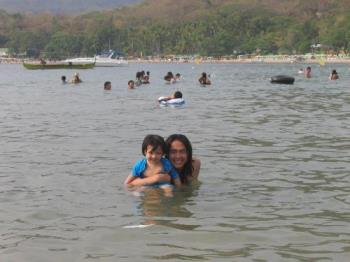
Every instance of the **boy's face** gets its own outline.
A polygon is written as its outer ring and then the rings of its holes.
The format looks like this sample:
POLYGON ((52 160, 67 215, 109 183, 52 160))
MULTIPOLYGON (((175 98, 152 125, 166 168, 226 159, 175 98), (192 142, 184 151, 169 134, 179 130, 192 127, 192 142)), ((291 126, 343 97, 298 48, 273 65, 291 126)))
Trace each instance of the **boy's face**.
POLYGON ((157 147, 154 151, 152 146, 148 145, 145 152, 145 156, 146 158, 149 163, 159 163, 163 155, 163 152, 161 148, 159 147, 157 147))

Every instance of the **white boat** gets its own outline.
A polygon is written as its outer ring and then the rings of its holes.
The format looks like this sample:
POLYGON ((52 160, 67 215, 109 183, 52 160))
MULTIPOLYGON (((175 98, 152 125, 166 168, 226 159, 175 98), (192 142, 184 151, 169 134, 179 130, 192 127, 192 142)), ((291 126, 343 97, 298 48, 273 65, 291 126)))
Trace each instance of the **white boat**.
POLYGON ((74 64, 74 63, 85 64, 94 63, 95 61, 95 66, 98 67, 115 67, 128 65, 128 63, 126 60, 122 59, 117 59, 102 57, 95 56, 97 57, 76 58, 70 59, 66 59, 65 62, 70 62, 74 64))
POLYGON ((116 67, 128 65, 128 61, 123 59, 119 57, 117 58, 114 51, 110 49, 107 53, 100 55, 96 55, 95 57, 75 58, 70 59, 66 59, 65 62, 78 63, 82 64, 87 63, 91 63, 95 62, 95 66, 98 67, 116 67))

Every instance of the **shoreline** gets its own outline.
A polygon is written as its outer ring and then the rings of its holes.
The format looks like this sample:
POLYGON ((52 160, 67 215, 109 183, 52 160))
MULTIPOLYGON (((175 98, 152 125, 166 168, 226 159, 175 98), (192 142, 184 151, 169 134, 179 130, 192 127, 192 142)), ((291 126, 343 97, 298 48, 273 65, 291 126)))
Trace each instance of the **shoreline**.
MULTIPOLYGON (((220 59, 212 58, 202 58, 185 60, 183 59, 147 58, 136 58, 126 59, 127 62, 133 64, 141 63, 148 64, 146 63, 153 64, 190 64, 229 64, 229 63, 236 64, 247 64, 251 63, 258 64, 318 64, 322 65, 329 64, 350 64, 350 58, 329 57, 311 58, 296 59, 292 57, 281 57, 277 58, 265 57, 259 56, 261 57, 243 58, 239 58, 235 59, 227 58, 220 59)), ((0 64, 22 64, 25 59, 20 58, 0 58, 0 64)))

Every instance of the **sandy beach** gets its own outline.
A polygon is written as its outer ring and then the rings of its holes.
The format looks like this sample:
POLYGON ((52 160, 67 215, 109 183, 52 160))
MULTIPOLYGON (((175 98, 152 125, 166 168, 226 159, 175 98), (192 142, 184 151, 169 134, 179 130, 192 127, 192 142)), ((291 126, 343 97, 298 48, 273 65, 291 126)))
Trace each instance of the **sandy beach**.
MULTIPOLYGON (((290 56, 284 55, 277 55, 275 56, 238 56, 237 58, 229 57, 194 57, 189 58, 185 56, 154 57, 144 57, 140 58, 130 57, 124 58, 130 63, 192 63, 196 64, 205 63, 255 63, 278 64, 300 63, 303 64, 324 64, 328 63, 335 64, 339 63, 342 64, 346 63, 350 63, 350 57, 344 57, 329 55, 315 55, 311 56, 303 55, 290 56)), ((27 59, 19 58, 14 58, 0 57, 0 64, 20 64, 27 59)))

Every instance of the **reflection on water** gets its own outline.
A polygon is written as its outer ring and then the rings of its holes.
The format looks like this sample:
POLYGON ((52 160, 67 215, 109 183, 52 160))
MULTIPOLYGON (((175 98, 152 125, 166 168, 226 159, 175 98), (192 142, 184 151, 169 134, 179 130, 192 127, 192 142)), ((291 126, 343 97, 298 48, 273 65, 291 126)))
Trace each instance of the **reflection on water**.
POLYGON ((191 218, 193 214, 189 210, 186 206, 191 206, 191 203, 196 196, 199 189, 199 183, 195 183, 192 185, 184 186, 180 189, 176 190, 172 196, 166 196, 162 189, 151 189, 143 191, 139 201, 138 209, 145 220, 144 225, 158 225, 165 226, 181 230, 193 230, 200 226, 198 225, 188 225, 180 223, 176 223, 179 219, 181 223, 181 218, 191 218))
POLYGON ((278 65, 252 64, 131 64, 120 68, 99 68, 78 72, 84 81, 81 85, 61 85, 61 75, 71 76, 74 72, 68 70, 36 71, 25 70, 19 65, 0 65, 1 76, 0 81, 0 255, 1 261, 147 261, 162 260, 181 261, 185 260, 208 261, 348 261, 350 250, 350 214, 349 210, 350 166, 350 73, 348 65, 312 66, 313 77, 309 80, 297 74, 298 69, 307 65, 294 64, 278 65), (135 197, 121 185, 136 159, 140 159, 142 138, 149 133, 167 136, 173 133, 185 133, 193 143, 194 153, 202 162, 200 184, 182 188, 171 197, 165 197, 162 191, 152 190, 135 197), (157 102, 158 97, 170 94, 179 89, 184 95, 186 107, 182 109, 160 108, 157 102), (127 82, 140 70, 151 71, 151 84, 134 90, 127 89, 127 82), (288 74, 297 78, 293 86, 271 85, 268 78, 278 74, 288 74), (167 71, 180 72, 184 79, 174 85, 165 85, 162 79, 167 71), (212 74, 212 87, 200 87, 196 81, 203 71, 212 74), (340 74, 340 81, 328 81, 328 74, 334 67, 340 74), (107 92, 102 89, 105 81, 112 81, 112 90, 107 92))

